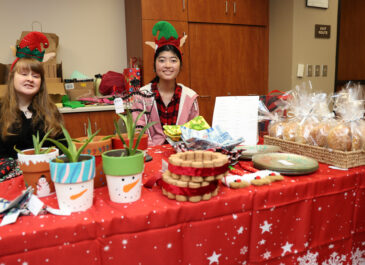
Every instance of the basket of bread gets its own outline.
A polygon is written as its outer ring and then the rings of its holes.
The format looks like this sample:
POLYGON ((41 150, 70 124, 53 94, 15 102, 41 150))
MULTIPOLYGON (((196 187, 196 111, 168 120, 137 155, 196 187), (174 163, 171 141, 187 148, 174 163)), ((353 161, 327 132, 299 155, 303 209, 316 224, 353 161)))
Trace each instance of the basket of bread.
POLYGON ((266 144, 279 146, 282 151, 308 156, 316 159, 320 162, 342 168, 348 168, 365 165, 365 132, 364 109, 364 101, 363 88, 359 85, 349 84, 336 94, 332 96, 322 93, 316 93, 311 90, 311 86, 298 86, 291 92, 291 97, 287 99, 286 112, 287 116, 271 115, 271 120, 268 129, 268 135, 264 135, 264 143, 266 144))

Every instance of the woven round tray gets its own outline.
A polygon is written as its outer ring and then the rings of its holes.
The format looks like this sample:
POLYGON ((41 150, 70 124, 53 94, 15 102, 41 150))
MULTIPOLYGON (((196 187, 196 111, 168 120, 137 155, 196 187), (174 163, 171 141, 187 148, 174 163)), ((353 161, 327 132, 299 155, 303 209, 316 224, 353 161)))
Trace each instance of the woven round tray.
POLYGON ((168 171, 170 172, 171 178, 188 182, 190 181, 193 182, 212 181, 220 179, 224 177, 227 173, 228 169, 228 156, 223 154, 209 151, 203 151, 200 150, 196 151, 191 151, 174 154, 169 157, 169 166, 168 171), (202 173, 206 169, 213 169, 210 171, 214 172, 227 165, 227 169, 223 172, 219 174, 205 175, 207 174, 180 174, 179 172, 187 171, 184 169, 190 168, 201 169, 202 173))
POLYGON ((179 201, 184 201, 197 202, 203 200, 208 200, 218 194, 218 180, 226 176, 228 171, 228 156, 222 154, 209 151, 191 151, 174 154, 169 157, 168 169, 164 173, 162 179, 162 191, 164 195, 171 199, 175 199, 179 201))
POLYGON ((200 182, 189 182, 173 179, 166 171, 163 175, 163 181, 171 186, 173 190, 166 188, 162 184, 162 193, 170 199, 175 199, 178 201, 183 201, 198 202, 202 200, 208 200, 217 195, 219 189, 218 182, 206 182, 208 181, 200 182), (204 192, 205 187, 210 190, 204 192), (202 194, 193 194, 195 193, 204 193, 202 194), (175 191, 179 189, 179 192, 175 191))

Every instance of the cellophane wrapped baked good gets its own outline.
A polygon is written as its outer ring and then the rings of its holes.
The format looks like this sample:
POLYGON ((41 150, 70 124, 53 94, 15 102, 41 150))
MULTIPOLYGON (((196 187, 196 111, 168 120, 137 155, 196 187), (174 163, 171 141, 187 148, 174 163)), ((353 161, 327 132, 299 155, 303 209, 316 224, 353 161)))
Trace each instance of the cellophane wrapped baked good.
POLYGON ((336 113, 337 121, 337 125, 330 130, 327 141, 328 143, 328 147, 335 150, 350 151, 362 150, 365 145, 364 104, 364 96, 363 87, 358 84, 349 84, 334 96, 334 112, 336 113))
POLYGON ((315 108, 318 101, 315 97, 319 97, 313 91, 312 84, 309 82, 296 87, 292 91, 291 97, 288 100, 289 109, 288 110, 288 122, 284 124, 283 129, 283 139, 288 141, 292 141, 305 144, 313 144, 313 141, 311 137, 310 133, 313 127, 319 122, 317 117, 315 115, 315 108))
POLYGON ((277 98, 279 99, 274 103, 278 106, 276 107, 274 112, 270 112, 266 105, 261 101, 259 101, 258 110, 258 122, 270 121, 269 122, 269 123, 267 131, 268 135, 274 137, 282 139, 282 135, 283 129, 282 131, 283 124, 283 122, 284 124, 286 119, 285 114, 287 107, 286 99, 288 94, 284 94, 281 98, 277 98))

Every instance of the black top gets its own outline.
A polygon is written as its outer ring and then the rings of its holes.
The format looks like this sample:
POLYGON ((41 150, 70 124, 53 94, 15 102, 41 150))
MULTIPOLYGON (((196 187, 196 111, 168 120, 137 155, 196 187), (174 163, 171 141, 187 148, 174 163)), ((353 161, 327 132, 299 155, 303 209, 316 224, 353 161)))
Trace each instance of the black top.
MULTIPOLYGON (((16 131, 16 135, 12 135, 7 137, 5 141, 0 137, 0 158, 7 157, 17 158, 17 152, 13 149, 15 144, 17 149, 21 150, 33 148, 32 135, 36 135, 39 130, 39 136, 41 140, 45 134, 44 129, 44 125, 43 121, 39 122, 37 125, 33 126, 32 123, 32 118, 28 119, 25 116, 23 112, 21 112, 21 127, 16 131)), ((52 142, 45 141, 42 147, 48 147, 53 146, 52 142)), ((63 134, 62 134, 55 138, 60 139, 64 138, 63 134)), ((29 110, 32 111, 32 107, 29 107, 29 110)))

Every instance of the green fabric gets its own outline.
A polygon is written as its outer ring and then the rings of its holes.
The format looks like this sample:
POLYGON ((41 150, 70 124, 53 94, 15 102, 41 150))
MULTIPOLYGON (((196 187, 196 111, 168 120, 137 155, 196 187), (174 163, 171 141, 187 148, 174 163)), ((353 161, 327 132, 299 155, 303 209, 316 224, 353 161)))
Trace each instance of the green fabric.
POLYGON ((164 21, 160 21, 156 23, 153 28, 152 31, 153 36, 156 36, 158 31, 159 31, 159 34, 157 38, 159 40, 163 37, 167 40, 171 37, 178 39, 178 35, 175 29, 169 22, 164 21))
POLYGON ((70 101, 69 97, 66 95, 65 94, 62 98, 62 103, 64 107, 71 107, 73 109, 81 107, 85 107, 85 104, 82 103, 78 101, 70 101))
POLYGON ((168 136, 177 136, 181 135, 181 126, 184 126, 191 129, 198 130, 204 130, 210 128, 209 124, 208 124, 202 116, 198 116, 193 119, 182 125, 163 125, 164 131, 168 136))
POLYGON ((25 58, 23 57, 30 58, 34 58, 41 62, 43 61, 43 59, 45 51, 41 52, 37 50, 39 49, 35 49, 32 51, 27 47, 21 48, 18 46, 17 48, 16 57, 21 58, 25 58))

